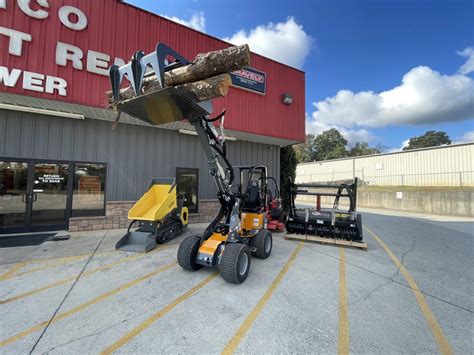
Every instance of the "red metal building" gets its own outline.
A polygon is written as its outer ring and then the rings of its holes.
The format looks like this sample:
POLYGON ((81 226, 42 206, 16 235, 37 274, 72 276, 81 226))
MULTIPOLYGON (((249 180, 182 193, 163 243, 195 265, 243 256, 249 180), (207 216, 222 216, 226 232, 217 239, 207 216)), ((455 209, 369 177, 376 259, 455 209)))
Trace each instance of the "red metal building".
MULTIPOLYGON (((16 226, 31 227, 35 226, 35 199, 47 199, 47 191, 38 196, 34 185, 48 163, 55 176, 63 174, 64 180, 73 180, 65 187, 64 210, 36 212, 41 216, 39 223, 50 224, 67 222, 70 217, 104 213, 106 201, 135 200, 145 188, 147 180, 156 175, 185 175, 187 169, 195 175, 196 212, 199 200, 214 199, 212 186, 207 182, 204 162, 188 126, 182 123, 151 130, 133 118, 127 116, 116 131, 110 131, 110 121, 114 119, 112 113, 105 110, 105 91, 110 90, 107 69, 112 64, 127 61, 136 50, 151 52, 159 41, 165 43, 190 60, 200 53, 227 47, 228 43, 117 0, 53 0, 33 1, 1 0, 0 5, 0 188, 18 193, 26 202, 25 211, 17 212, 25 202, 15 202, 13 197, 0 199, 7 211, 0 219, 0 228, 16 226), (80 206, 78 195, 85 194, 85 183, 80 184, 81 175, 100 176, 100 189, 104 206, 90 209, 85 202, 80 206), (173 163, 160 163, 157 154, 173 163), (102 168, 87 168, 88 164, 99 164, 102 168), (154 169, 147 166, 151 160, 157 164, 154 169), (12 170, 17 172, 17 178, 10 177, 12 170), (123 145, 129 147, 122 153, 123 145)), ((305 111, 304 72, 253 53, 250 68, 244 73, 251 76, 235 83, 225 98, 215 100, 213 104, 215 112, 227 107, 226 130, 233 139, 233 158, 241 163, 266 163, 275 176, 279 170, 279 147, 304 141, 305 111)))

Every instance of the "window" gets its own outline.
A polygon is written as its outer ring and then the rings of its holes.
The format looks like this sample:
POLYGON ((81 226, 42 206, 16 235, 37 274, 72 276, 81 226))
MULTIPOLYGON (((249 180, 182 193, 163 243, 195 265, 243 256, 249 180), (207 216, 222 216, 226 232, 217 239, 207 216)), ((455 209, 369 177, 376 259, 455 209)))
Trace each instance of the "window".
POLYGON ((183 196, 185 200, 183 205, 188 207, 189 213, 198 213, 198 183, 199 169, 183 168, 177 168, 176 172, 177 192, 178 196, 183 196))
POLYGON ((104 215, 105 209, 105 194, 106 166, 103 164, 74 163, 74 170, 73 199, 72 208, 72 217, 85 216, 104 215))

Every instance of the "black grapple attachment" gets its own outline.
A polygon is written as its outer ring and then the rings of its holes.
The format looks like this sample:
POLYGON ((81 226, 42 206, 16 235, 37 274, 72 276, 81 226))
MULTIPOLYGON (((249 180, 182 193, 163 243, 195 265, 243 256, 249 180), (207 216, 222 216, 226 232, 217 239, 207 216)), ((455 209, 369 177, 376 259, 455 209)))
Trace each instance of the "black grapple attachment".
POLYGON ((137 51, 132 57, 130 62, 120 67, 116 65, 111 66, 109 70, 113 99, 117 111, 126 113, 148 123, 157 125, 209 115, 212 109, 210 101, 198 102, 175 87, 168 87, 165 82, 165 73, 173 69, 190 64, 188 60, 164 44, 159 42, 154 52, 145 55, 143 51, 137 51), (145 79, 153 74, 157 75, 154 84, 159 86, 157 90, 144 95, 142 91, 145 79), (128 80, 134 93, 134 97, 122 101, 120 93, 124 77, 128 80))

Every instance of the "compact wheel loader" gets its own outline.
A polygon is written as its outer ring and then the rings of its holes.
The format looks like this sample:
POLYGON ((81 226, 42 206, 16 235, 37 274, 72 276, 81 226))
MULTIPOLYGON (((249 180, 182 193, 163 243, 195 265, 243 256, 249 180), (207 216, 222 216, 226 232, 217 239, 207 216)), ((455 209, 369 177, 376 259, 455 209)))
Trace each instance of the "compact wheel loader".
POLYGON ((234 191, 232 187, 234 183, 234 169, 228 159, 226 143, 223 127, 225 110, 215 118, 209 118, 212 107, 210 101, 201 102, 173 86, 167 87, 163 76, 167 71, 189 64, 189 61, 165 45, 160 43, 154 52, 147 55, 140 51, 134 54, 131 62, 121 67, 113 65, 109 70, 115 107, 118 112, 124 112, 152 124, 158 125, 186 120, 193 126, 206 155, 210 174, 216 185, 218 191, 217 196, 220 203, 220 210, 201 236, 189 236, 182 241, 179 247, 177 257, 179 265, 184 269, 194 271, 206 266, 218 268, 221 276, 228 282, 241 283, 247 278, 250 268, 252 255, 264 259, 270 256, 272 249, 272 235, 266 228, 266 190, 267 179, 265 167, 248 167, 239 170, 248 172, 244 187, 241 180, 239 191, 234 191), (145 94, 141 93, 146 71, 156 73, 158 90, 145 94), (120 90, 124 76, 128 79, 134 92, 134 97, 120 102, 120 90), (220 130, 214 126, 220 122, 220 130))
POLYGON ((128 227, 127 234, 116 243, 116 250, 138 252, 147 252, 155 248, 157 243, 162 244, 180 235, 188 223, 188 208, 183 206, 184 198, 177 198, 175 178, 154 178, 148 189, 144 194, 134 205, 128 212, 128 219, 132 220, 128 227), (139 228, 133 231, 130 229, 138 223, 139 228))
MULTIPOLYGON (((178 264, 186 270, 196 271, 204 266, 217 267, 222 278, 229 282, 236 283, 242 283, 247 277, 250 269, 251 255, 264 260, 270 256, 273 244, 272 234, 267 230, 267 207, 268 203, 267 186, 268 179, 266 166, 244 166, 236 167, 239 171, 240 182, 237 186, 239 190, 229 195, 222 195, 221 208, 217 216, 211 223, 202 236, 188 236, 180 245, 178 252, 178 264), (225 201, 229 196, 233 196, 233 200, 225 201)), ((230 182, 235 178, 232 172, 230 182)))

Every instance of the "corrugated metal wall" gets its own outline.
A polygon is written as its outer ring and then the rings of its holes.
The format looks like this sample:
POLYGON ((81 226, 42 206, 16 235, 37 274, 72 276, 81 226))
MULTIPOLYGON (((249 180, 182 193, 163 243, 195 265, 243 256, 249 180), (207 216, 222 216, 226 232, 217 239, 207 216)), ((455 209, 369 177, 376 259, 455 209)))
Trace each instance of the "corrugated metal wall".
MULTIPOLYGON (((209 175, 205 156, 196 136, 181 134, 177 131, 127 124, 119 124, 115 130, 111 130, 111 123, 93 119, 79 120, 10 111, 0 110, 0 160, 5 157, 98 162, 108 163, 107 178, 107 200, 134 200, 142 194, 147 187, 152 177, 161 176, 175 177, 176 167, 199 168, 199 199, 216 199, 216 189, 209 175)), ((228 142, 228 156, 233 165, 258 164, 267 164, 270 174, 279 180, 279 147, 243 141, 228 142)))
POLYGON ((370 185, 389 186, 474 186, 474 143, 462 144, 386 154, 301 164, 297 168, 297 182, 318 182, 337 181, 351 179, 355 176, 359 177, 363 183, 370 185))

